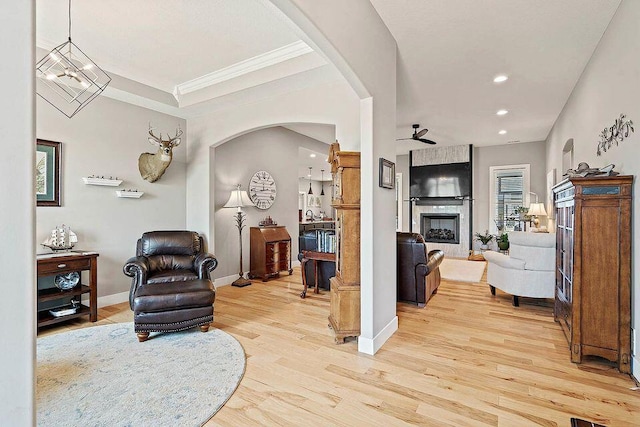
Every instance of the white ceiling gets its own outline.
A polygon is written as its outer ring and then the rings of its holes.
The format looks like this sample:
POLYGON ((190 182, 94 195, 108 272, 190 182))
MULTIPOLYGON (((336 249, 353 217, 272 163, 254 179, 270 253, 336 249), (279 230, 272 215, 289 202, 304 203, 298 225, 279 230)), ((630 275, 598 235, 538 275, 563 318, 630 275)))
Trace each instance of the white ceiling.
POLYGON ((327 181, 331 180, 330 166, 328 162, 328 151, 329 147, 327 146, 326 152, 322 153, 304 148, 300 147, 298 150, 298 176, 307 179, 310 172, 308 168, 312 166, 311 175, 311 179, 318 181, 322 180, 327 181), (324 173, 320 172, 324 169, 324 173), (315 155, 315 158, 310 156, 315 155))
MULTIPOLYGON (((444 145, 474 144, 479 146, 501 144, 514 140, 525 142, 544 140, 558 116, 620 2, 615 0, 370 0, 397 41, 398 47, 397 100, 397 137, 408 137, 412 134, 411 123, 418 123, 430 129, 426 137, 444 145), (493 77, 504 72, 511 78, 501 85, 493 84, 493 77), (502 107, 510 111, 506 116, 499 117, 494 113, 502 107), (502 128, 509 132, 503 136, 497 134, 502 128)), ((412 141, 399 141, 397 147, 399 152, 428 146, 412 141)))
MULTIPOLYGON (((397 137, 409 137, 412 122, 430 129, 426 137, 444 145, 473 144, 477 146, 502 144, 515 140, 524 142, 544 140, 556 119, 621 0, 370 0, 398 42, 397 137), (500 85, 491 82, 498 73, 508 73, 510 80, 500 85), (499 117, 494 113, 501 108, 509 109, 507 116, 499 117), (505 135, 497 135, 502 128, 509 132, 505 135)), ((156 95, 144 87, 127 99, 128 88, 112 84, 105 95, 184 117, 202 114, 235 102, 248 102, 265 97, 272 90, 285 90, 335 78, 335 69, 326 65, 317 53, 307 51, 293 30, 265 6, 266 0, 86 0, 72 2, 73 39, 93 60, 108 71, 154 88, 156 95), (263 69, 207 87, 175 102, 165 101, 181 84, 208 76, 216 81, 229 70, 240 70, 248 64, 268 64, 270 60, 280 61, 277 68, 289 70, 279 74, 263 69)), ((37 46, 48 49, 65 41, 67 36, 67 0, 37 0, 37 46)), ((394 141, 398 154, 427 146, 419 142, 394 141)), ((315 138, 324 138, 325 129, 290 128, 315 138)))
MULTIPOLYGON (((273 16, 260 1, 252 0, 111 0, 107 1, 87 0, 72 2, 72 37, 75 43, 103 68, 128 78, 171 93, 174 86, 300 40, 285 23, 273 16)), ((68 0, 36 0, 36 38, 38 46, 50 49, 56 45, 66 41, 68 32, 68 0)))
MULTIPOLYGON (((286 128, 295 132, 302 134, 319 141, 330 144, 336 141, 335 125, 320 124, 312 123, 295 123, 293 124, 282 125, 286 128)), ((327 147, 327 152, 328 154, 329 147, 327 147)))

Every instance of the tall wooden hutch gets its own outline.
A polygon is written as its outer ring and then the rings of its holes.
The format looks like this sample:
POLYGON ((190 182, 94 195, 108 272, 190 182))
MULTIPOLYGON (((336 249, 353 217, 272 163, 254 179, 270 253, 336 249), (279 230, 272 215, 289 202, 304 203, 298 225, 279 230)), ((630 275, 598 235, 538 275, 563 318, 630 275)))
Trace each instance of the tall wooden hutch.
POLYGON ((329 157, 333 181, 332 204, 336 211, 336 276, 330 279, 330 288, 331 302, 329 319, 330 325, 334 330, 336 342, 344 342, 346 337, 360 335, 360 152, 341 151, 338 142, 331 145, 329 157))
POLYGON ((559 322, 568 341, 572 362, 581 363, 584 356, 593 355, 615 362, 621 372, 629 373, 631 365, 630 345, 631 231, 632 176, 569 178, 553 187, 557 227, 556 262, 556 287, 554 313, 555 320, 559 322))

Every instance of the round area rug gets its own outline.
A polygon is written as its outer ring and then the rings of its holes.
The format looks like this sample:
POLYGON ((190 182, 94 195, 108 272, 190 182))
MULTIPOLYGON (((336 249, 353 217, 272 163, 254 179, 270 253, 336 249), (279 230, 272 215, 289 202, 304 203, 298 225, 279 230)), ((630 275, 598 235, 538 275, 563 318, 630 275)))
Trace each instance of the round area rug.
POLYGON ((144 343, 139 343, 131 323, 91 327, 44 337, 37 340, 37 384, 36 389, 37 425, 45 426, 200 426, 213 416, 233 394, 244 373, 246 361, 243 348, 235 338, 218 329, 211 329, 205 334, 196 328, 181 332, 156 334, 144 343))

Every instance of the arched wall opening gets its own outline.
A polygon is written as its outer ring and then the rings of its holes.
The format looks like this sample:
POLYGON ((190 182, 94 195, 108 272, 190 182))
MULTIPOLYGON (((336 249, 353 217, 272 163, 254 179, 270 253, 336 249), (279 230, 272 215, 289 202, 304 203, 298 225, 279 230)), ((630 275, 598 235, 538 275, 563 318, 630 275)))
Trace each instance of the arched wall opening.
POLYGON ((356 150, 361 152, 361 267, 361 331, 358 341, 358 350, 373 355, 397 329, 395 256, 389 256, 389 251, 395 251, 395 203, 393 191, 378 188, 377 171, 379 158, 395 159, 395 147, 388 142, 395 140, 396 92, 396 42, 370 2, 316 2, 309 0, 264 0, 264 4, 271 4, 274 10, 297 29, 300 37, 336 67, 348 83, 343 83, 343 91, 348 88, 348 106, 325 93, 314 94, 326 103, 317 105, 298 91, 294 97, 286 100, 282 110, 280 102, 291 93, 271 98, 267 106, 257 107, 253 105, 227 111, 190 121, 187 187, 187 227, 208 234, 209 241, 215 241, 213 222, 213 198, 201 197, 211 194, 212 171, 209 147, 245 130, 275 123, 294 121, 336 123, 336 134, 343 150, 356 150), (336 120, 326 120, 326 115, 337 116, 336 120), (250 113, 254 107, 259 110, 257 116, 250 113), (335 111, 345 111, 345 117, 335 111))
MULTIPOLYGON (((221 178, 215 174, 216 148, 248 134, 262 130, 294 123, 330 124, 335 125, 335 137, 342 145, 358 152, 360 139, 359 116, 359 101, 349 86, 342 81, 277 96, 253 104, 219 112, 206 116, 189 120, 188 128, 187 227, 207 235, 210 250, 218 252, 215 223, 218 199, 222 199, 226 195, 217 195, 215 189, 216 180, 221 178)), ((233 185, 244 182, 232 182, 233 185)), ((239 164, 238 169, 245 167, 239 164)), ((224 179, 236 179, 232 177, 224 179)))
POLYGON ((250 179, 257 171, 267 171, 274 180, 276 189, 275 200, 268 209, 262 210, 256 207, 243 207, 246 218, 246 226, 242 234, 243 261, 241 270, 247 274, 250 266, 249 251, 250 247, 249 228, 258 226, 259 222, 268 216, 279 225, 285 226, 291 237, 292 259, 293 265, 297 265, 299 219, 298 215, 300 163, 299 153, 300 148, 317 153, 319 158, 328 156, 329 144, 293 131, 281 124, 252 130, 227 140, 211 148, 211 164, 213 178, 211 184, 213 240, 210 245, 220 263, 214 272, 215 286, 226 285, 237 279, 240 266, 239 235, 235 220, 236 209, 223 208, 231 193, 239 183, 243 190, 247 190, 250 179))

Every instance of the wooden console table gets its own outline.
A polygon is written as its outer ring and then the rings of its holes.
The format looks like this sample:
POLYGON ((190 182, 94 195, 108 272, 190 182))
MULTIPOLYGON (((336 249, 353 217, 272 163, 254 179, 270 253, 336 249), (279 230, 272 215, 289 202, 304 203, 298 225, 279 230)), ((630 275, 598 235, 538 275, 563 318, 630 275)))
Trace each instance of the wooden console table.
POLYGON ((37 290, 38 327, 49 325, 86 315, 88 314, 91 322, 97 322, 97 261, 98 253, 77 251, 60 254, 51 254, 37 255, 37 278, 74 272, 89 271, 89 284, 82 284, 82 278, 76 286, 68 290, 61 290, 56 287, 37 290), (53 316, 48 310, 40 308, 40 302, 61 300, 89 293, 89 306, 81 304, 76 313, 58 317, 53 316))
POLYGON ((302 250, 303 257, 301 261, 302 280, 304 288, 300 296, 303 300, 306 296, 308 287, 307 285, 305 267, 307 261, 312 260, 314 264, 314 274, 315 280, 314 293, 317 294, 319 293, 318 281, 318 266, 317 261, 336 261, 336 253, 321 252, 302 250))

